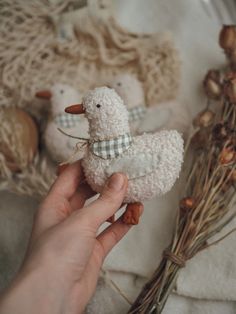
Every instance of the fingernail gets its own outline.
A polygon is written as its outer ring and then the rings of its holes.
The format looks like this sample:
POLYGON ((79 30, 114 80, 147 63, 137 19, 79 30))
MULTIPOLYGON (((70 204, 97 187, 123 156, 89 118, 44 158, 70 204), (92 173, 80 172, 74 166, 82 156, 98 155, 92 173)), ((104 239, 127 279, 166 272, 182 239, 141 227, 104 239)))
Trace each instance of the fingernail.
POLYGON ((113 174, 110 178, 108 183, 108 187, 116 191, 120 191, 123 188, 125 181, 124 175, 120 173, 117 173, 113 174))

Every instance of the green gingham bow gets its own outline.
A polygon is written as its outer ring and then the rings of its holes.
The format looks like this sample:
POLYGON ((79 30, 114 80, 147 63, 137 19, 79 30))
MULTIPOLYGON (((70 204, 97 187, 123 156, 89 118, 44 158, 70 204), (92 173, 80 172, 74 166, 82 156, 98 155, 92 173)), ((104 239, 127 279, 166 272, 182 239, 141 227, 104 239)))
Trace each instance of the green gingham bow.
POLYGON ((130 122, 141 120, 144 116, 146 112, 146 110, 145 106, 140 105, 142 106, 137 106, 133 108, 129 109, 129 121, 132 121, 130 122))
POLYGON ((132 138, 130 134, 128 133, 113 139, 101 141, 98 141, 90 144, 90 148, 94 155, 95 155, 103 159, 109 159, 117 157, 123 153, 130 147, 132 142, 132 138))
POLYGON ((62 113, 57 115, 56 115, 53 119, 57 126, 63 128, 71 128, 75 127, 78 123, 80 119, 81 118, 77 115, 71 115, 67 113, 62 113))

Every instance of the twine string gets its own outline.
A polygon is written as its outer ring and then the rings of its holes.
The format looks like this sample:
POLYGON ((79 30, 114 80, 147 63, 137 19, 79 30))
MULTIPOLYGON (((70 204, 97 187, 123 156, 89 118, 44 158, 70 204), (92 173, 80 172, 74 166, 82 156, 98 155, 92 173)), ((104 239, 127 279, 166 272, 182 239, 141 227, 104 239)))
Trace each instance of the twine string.
POLYGON ((186 259, 182 256, 178 255, 174 253, 169 250, 165 250, 163 254, 163 257, 168 260, 169 260, 178 266, 182 268, 185 267, 186 263, 186 259))

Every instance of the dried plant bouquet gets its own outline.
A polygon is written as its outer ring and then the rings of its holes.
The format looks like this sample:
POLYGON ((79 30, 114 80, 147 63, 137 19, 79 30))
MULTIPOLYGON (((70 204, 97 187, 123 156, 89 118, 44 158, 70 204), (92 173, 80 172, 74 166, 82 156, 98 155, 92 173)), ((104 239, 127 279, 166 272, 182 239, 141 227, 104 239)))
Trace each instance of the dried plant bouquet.
POLYGON ((131 307, 128 313, 161 313, 174 286, 180 269, 185 266, 186 261, 190 259, 200 251, 218 242, 234 231, 234 229, 218 240, 211 239, 228 224, 236 215, 232 208, 234 202, 236 175, 236 28, 233 24, 222 28, 219 41, 220 45, 224 50, 230 65, 223 71, 211 70, 207 73, 203 84, 208 100, 208 105, 203 111, 199 113, 193 121, 194 128, 186 147, 187 151, 192 153, 184 191, 185 195, 180 202, 177 214, 176 226, 172 242, 168 248, 164 251, 162 260, 152 277, 147 283, 131 307))

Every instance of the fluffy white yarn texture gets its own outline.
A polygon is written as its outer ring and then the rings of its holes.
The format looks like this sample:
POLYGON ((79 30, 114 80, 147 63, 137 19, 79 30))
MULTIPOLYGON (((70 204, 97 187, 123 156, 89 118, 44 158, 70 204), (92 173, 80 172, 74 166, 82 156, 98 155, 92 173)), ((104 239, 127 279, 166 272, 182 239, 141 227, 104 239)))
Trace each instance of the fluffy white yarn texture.
POLYGON ((189 128, 191 121, 190 113, 187 106, 175 100, 164 102, 154 105, 150 107, 146 103, 143 86, 141 81, 134 74, 128 73, 122 73, 115 76, 108 82, 108 86, 115 89, 117 93, 123 100, 125 105, 127 106, 128 110, 141 106, 145 107, 146 111, 142 118, 134 121, 130 121, 130 126, 132 134, 142 134, 146 132, 155 132, 161 129, 169 129, 167 130, 175 129, 181 132, 186 139, 189 128))
MULTIPOLYGON (((76 146, 78 140, 64 135, 59 132, 58 128, 60 128, 66 133, 73 136, 77 136, 81 137, 88 138, 88 121, 82 116, 76 116, 77 122, 72 126, 68 127, 64 127, 57 123, 56 117, 59 115, 67 115, 64 110, 70 104, 75 104, 81 101, 81 93, 69 85, 60 83, 55 83, 50 89, 50 90, 52 96, 50 100, 51 110, 51 117, 47 123, 46 128, 44 134, 44 140, 47 150, 54 161, 61 162, 68 160, 72 156, 76 146)), ((75 157, 80 158, 84 155, 82 151, 75 157)), ((72 118, 68 113, 68 119, 72 118)))
MULTIPOLYGON (((179 175, 183 158, 183 140, 180 134, 174 130, 164 130, 153 134, 144 134, 139 136, 133 137, 133 143, 123 154, 113 159, 103 159, 96 156, 89 150, 83 159, 82 163, 87 181, 95 191, 101 192, 108 177, 114 172, 125 172, 129 179, 128 191, 124 200, 127 203, 142 201, 152 198, 157 195, 161 195, 167 192, 171 189, 179 175)), ((118 137, 129 132, 128 117, 127 110, 122 100, 113 89, 102 87, 89 92, 83 99, 83 103, 89 123, 90 139, 97 141, 114 138, 118 137)))

